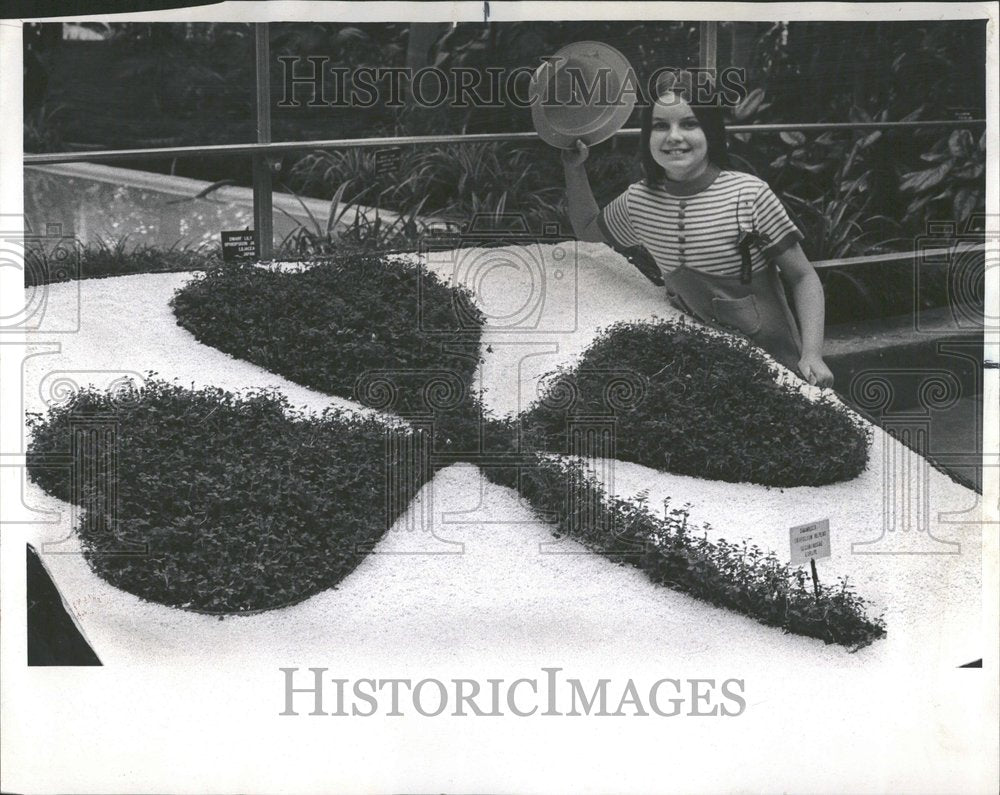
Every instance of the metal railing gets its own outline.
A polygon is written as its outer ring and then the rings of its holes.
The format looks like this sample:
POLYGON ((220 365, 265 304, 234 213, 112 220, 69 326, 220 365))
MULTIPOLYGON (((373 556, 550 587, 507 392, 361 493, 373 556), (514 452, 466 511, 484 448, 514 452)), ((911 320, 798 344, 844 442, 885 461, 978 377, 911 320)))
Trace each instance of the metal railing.
MULTIPOLYGON (((271 194, 270 171, 266 163, 267 156, 289 152, 318 149, 371 148, 407 145, 466 144, 485 142, 528 142, 541 140, 535 132, 383 137, 355 139, 334 139, 218 145, 28 154, 23 157, 24 165, 47 165, 77 162, 117 162, 130 160, 198 156, 219 157, 237 155, 251 155, 254 161, 254 213, 261 258, 267 261, 273 257, 273 244, 271 240, 271 194)), ((962 128, 986 125, 986 119, 966 120, 939 120, 904 122, 828 123, 793 123, 728 126, 727 133, 774 133, 790 131, 810 132, 931 128, 962 128)), ((820 269, 879 262, 911 260, 917 253, 901 252, 891 254, 869 255, 812 262, 815 268, 820 269)), ((953 252, 949 249, 919 251, 920 256, 946 255, 953 252)), ((630 128, 617 132, 620 137, 636 137, 641 130, 630 128)), ((962 252, 984 251, 985 245, 963 245, 962 252)), ((269 124, 264 128, 269 138, 269 124)))
MULTIPOLYGON (((76 162, 109 162, 139 159, 172 158, 196 156, 269 155, 312 149, 336 149, 462 143, 505 142, 524 142, 541 141, 537 132, 512 132, 506 133, 455 134, 273 142, 198 146, 190 146, 27 154, 23 158, 25 165, 40 165, 76 162)), ((906 122, 834 123, 791 123, 727 126, 727 134, 751 133, 810 132, 930 128, 959 128, 985 126, 986 119, 964 120, 937 120, 906 122)), ((627 128, 615 134, 619 137, 637 137, 641 131, 636 128, 627 128)))

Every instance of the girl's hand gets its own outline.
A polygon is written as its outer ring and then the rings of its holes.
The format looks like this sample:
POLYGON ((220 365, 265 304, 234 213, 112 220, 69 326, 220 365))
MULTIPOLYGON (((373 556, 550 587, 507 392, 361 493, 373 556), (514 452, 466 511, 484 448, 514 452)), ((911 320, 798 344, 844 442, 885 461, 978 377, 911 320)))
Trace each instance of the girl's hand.
POLYGON ((812 385, 823 387, 832 387, 834 380, 834 376, 823 360, 821 356, 812 354, 806 354, 799 360, 798 367, 803 377, 812 385))
POLYGON ((561 150, 561 159, 564 166, 569 167, 575 167, 582 166, 589 156, 589 147, 581 140, 577 138, 572 147, 561 150))

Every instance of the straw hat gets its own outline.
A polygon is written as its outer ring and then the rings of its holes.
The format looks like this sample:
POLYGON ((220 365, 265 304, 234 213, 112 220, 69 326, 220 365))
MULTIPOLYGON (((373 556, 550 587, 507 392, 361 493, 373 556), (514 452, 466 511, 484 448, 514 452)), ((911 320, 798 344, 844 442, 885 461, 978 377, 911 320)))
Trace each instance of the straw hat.
POLYGON ((600 42, 582 41, 567 45, 540 66, 532 76, 529 92, 534 126, 541 138, 554 147, 569 148, 578 138, 588 145, 597 144, 613 136, 627 121, 635 105, 637 87, 634 73, 627 59, 613 47, 600 42), (588 99, 580 91, 591 92, 588 99), (631 74, 631 84, 625 83, 631 74))

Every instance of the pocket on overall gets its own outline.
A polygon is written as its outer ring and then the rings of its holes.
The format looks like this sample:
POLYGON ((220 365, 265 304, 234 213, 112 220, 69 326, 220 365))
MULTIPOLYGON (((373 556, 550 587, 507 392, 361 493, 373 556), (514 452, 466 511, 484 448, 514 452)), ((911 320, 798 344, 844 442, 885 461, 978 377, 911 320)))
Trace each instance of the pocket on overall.
POLYGON ((735 328, 749 335, 755 334, 761 330, 762 325, 756 302, 753 294, 741 298, 733 299, 713 298, 712 303, 714 318, 716 322, 735 328))

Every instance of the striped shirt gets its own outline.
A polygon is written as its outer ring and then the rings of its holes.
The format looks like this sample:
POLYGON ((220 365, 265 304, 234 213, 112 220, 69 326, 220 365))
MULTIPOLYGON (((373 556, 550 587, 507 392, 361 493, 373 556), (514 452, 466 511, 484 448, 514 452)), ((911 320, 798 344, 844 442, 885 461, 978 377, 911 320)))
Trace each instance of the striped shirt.
POLYGON ((648 250, 664 274, 681 265, 712 275, 738 276, 741 268, 740 239, 744 233, 756 233, 760 244, 751 246, 751 263, 754 270, 764 266, 768 257, 781 253, 804 238, 790 219, 780 201, 764 181, 748 173, 711 169, 689 183, 668 183, 663 187, 649 187, 643 182, 635 183, 601 210, 598 222, 606 237, 624 248, 642 245, 648 250))

